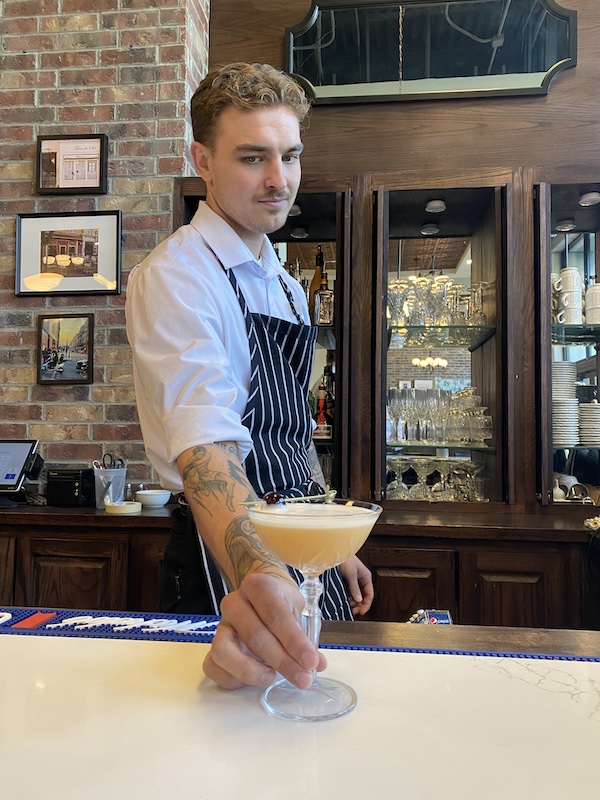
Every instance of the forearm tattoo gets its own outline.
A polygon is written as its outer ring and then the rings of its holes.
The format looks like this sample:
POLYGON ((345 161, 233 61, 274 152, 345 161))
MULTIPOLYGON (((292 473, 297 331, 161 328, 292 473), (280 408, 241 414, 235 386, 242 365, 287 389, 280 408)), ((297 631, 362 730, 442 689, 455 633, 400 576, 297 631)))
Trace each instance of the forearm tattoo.
POLYGON ((239 586, 245 576, 251 572, 259 572, 263 574, 275 574, 281 577, 281 571, 286 569, 261 542, 248 518, 238 517, 228 527, 225 537, 225 547, 233 567, 233 574, 236 586, 239 586))
MULTIPOLYGON (((182 476, 186 490, 199 505, 212 514, 205 501, 212 498, 224 503, 229 511, 234 511, 233 499, 235 486, 238 482, 246 482, 245 473, 235 461, 228 459, 228 473, 210 468, 210 453, 205 446, 200 446, 194 448, 190 459, 183 471, 182 476)), ((237 456, 237 447, 229 443, 224 443, 219 446, 237 456)))

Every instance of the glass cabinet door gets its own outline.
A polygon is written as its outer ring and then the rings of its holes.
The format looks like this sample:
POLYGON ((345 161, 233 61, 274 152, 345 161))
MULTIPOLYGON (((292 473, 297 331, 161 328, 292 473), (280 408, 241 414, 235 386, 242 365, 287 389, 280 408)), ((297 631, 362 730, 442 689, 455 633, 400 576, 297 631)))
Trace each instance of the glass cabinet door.
POLYGON ((542 503, 595 503, 600 495, 600 407, 598 401, 598 388, 600 332, 600 254, 596 245, 600 221, 600 193, 597 186, 586 184, 562 184, 542 188, 540 194, 542 203, 546 198, 547 214, 541 213, 540 314, 542 340, 540 393, 545 412, 540 436, 544 444, 540 494, 542 503))
POLYGON ((501 227, 501 191, 494 188, 388 192, 388 236, 384 284, 387 300, 385 308, 385 500, 445 502, 483 502, 503 499, 501 459, 502 419, 500 356, 500 337, 496 335, 502 308, 503 253, 501 227))
POLYGON ((347 394, 344 390, 346 365, 343 317, 346 308, 344 263, 348 261, 349 239, 349 193, 337 192, 305 192, 301 190, 284 227, 270 236, 280 260, 290 274, 300 282, 306 294, 312 321, 317 327, 317 339, 313 369, 310 380, 309 400, 315 425, 313 440, 326 483, 341 492, 347 481, 346 475, 347 469, 343 454, 347 448, 343 435, 345 418, 347 413, 347 394))

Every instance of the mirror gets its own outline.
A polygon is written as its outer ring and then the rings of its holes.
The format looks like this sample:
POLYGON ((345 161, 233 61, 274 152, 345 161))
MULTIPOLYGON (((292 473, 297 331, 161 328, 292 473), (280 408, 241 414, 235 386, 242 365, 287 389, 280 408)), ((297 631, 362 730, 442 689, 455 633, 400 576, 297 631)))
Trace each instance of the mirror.
POLYGON ((402 0, 401 4, 369 0, 350 3, 346 0, 326 0, 320 5, 315 0, 306 19, 286 32, 287 68, 305 87, 316 104, 464 97, 483 95, 546 94, 551 80, 556 73, 576 64, 576 11, 561 8, 554 0, 452 0, 446 3, 427 0, 402 0))

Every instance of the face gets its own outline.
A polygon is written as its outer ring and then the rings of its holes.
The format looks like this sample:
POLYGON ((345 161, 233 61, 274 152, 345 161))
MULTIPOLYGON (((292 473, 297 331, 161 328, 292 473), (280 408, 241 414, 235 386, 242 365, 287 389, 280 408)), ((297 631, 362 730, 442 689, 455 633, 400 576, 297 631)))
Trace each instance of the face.
POLYGON ((192 144, 192 152, 197 170, 207 185, 207 205, 230 224, 254 254, 258 256, 264 233, 274 232, 283 226, 297 193, 301 177, 300 158, 302 147, 298 120, 295 114, 285 106, 271 106, 249 111, 228 107, 219 115, 215 133, 215 145, 212 150, 197 141, 192 144))

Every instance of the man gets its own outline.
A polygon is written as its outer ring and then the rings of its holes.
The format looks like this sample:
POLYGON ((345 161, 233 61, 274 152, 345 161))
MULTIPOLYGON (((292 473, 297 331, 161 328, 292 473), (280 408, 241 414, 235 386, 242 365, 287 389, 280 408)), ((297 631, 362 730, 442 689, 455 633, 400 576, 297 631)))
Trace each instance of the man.
MULTIPOLYGON (((224 688, 271 683, 276 670, 300 687, 309 686, 311 669, 323 669, 326 661, 303 634, 298 619, 304 603, 291 572, 265 549, 240 504, 272 490, 290 496, 322 493, 324 483, 312 442, 312 425, 307 400, 316 331, 309 322, 305 296, 299 284, 283 270, 266 235, 282 228, 300 184, 300 126, 310 108, 302 89, 287 76, 267 65, 236 64, 210 72, 200 85, 191 102, 194 139, 190 153, 208 191, 192 221, 163 242, 130 275, 127 293, 127 332, 132 347, 137 404, 147 453, 165 488, 186 494, 180 509, 175 510, 172 536, 162 565, 171 582, 160 588, 165 610, 221 614, 222 618, 203 670, 224 688)), ((373 594, 370 572, 354 557, 336 570, 325 576, 324 617, 347 620, 368 610, 373 594)))

